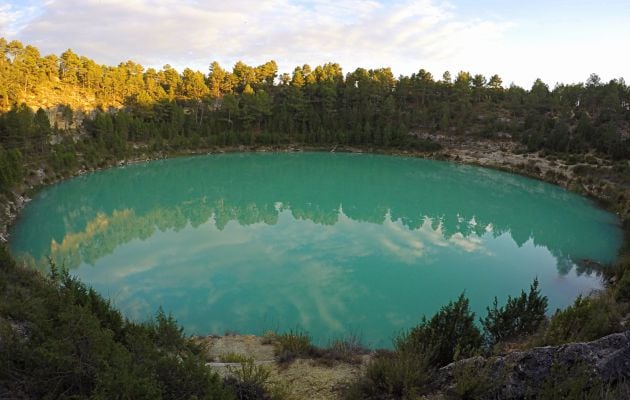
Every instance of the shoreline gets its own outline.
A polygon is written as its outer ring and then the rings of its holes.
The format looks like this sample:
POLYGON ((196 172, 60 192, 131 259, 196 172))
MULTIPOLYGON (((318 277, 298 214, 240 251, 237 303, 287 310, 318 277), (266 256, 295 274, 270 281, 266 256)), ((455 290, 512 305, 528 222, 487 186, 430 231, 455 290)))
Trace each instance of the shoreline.
POLYGON ((446 140, 438 143, 444 148, 433 152, 377 148, 364 148, 349 146, 306 146, 294 144, 266 146, 239 146, 143 154, 120 160, 107 162, 104 166, 93 168, 82 167, 67 175, 47 181, 43 172, 17 190, 11 191, 11 199, 4 195, 0 198, 0 243, 8 243, 10 239, 10 231, 21 215, 21 211, 42 189, 76 177, 112 168, 182 157, 232 153, 303 152, 332 152, 366 154, 377 154, 401 157, 410 157, 441 161, 492 169, 526 177, 555 185, 592 200, 598 207, 616 215, 619 221, 618 227, 622 226, 624 220, 630 218, 630 188, 617 188, 627 194, 625 203, 620 210, 614 207, 598 185, 587 186, 578 179, 571 169, 571 165, 559 160, 551 160, 537 153, 514 153, 519 144, 512 141, 480 140, 446 140))

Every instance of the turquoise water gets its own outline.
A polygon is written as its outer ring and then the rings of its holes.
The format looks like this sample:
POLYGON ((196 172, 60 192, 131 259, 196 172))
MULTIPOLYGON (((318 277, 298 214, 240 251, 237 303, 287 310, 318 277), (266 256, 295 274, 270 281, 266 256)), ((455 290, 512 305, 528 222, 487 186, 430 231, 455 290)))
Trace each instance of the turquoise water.
POLYGON ((270 329, 281 330, 300 329, 308 331, 318 343, 356 333, 369 347, 390 346, 392 338, 465 291, 479 316, 496 296, 516 295, 538 276, 543 293, 549 297, 551 310, 571 304, 575 297, 600 286, 598 276, 580 266, 584 259, 613 262, 622 240, 615 216, 595 207, 590 201, 549 184, 491 170, 420 159, 356 154, 302 153, 228 154, 166 160, 112 169, 73 179, 42 191, 23 212, 12 233, 11 248, 16 255, 41 268, 49 255, 108 298, 130 318, 145 321, 161 306, 172 313, 189 334, 260 333, 270 329))

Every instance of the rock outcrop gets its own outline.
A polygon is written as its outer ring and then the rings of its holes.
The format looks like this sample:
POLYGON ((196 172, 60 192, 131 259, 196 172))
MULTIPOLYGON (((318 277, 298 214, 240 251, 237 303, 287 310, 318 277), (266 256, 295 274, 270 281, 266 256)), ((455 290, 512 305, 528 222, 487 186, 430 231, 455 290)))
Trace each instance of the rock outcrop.
POLYGON ((19 194, 11 194, 11 198, 8 198, 4 195, 0 195, 0 219, 0 244, 8 242, 9 236, 8 230, 10 225, 14 222, 22 208, 30 201, 30 199, 19 194))
POLYGON ((463 360, 447 365, 439 370, 435 381, 440 391, 446 394, 457 391, 457 379, 466 374, 479 384, 488 383, 483 398, 521 399, 538 392, 553 379, 563 379, 563 376, 582 379, 586 385, 602 382, 614 382, 630 379, 630 331, 625 332, 612 334, 589 343, 574 343, 558 346, 539 347, 526 351, 510 353, 506 355, 487 358, 479 357, 463 360))

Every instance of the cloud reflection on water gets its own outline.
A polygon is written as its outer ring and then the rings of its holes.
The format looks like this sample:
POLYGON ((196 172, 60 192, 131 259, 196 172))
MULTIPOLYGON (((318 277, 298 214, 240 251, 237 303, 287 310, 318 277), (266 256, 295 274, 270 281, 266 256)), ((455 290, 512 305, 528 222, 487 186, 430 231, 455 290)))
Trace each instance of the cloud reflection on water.
POLYGON ((578 259, 586 257, 604 260, 615 246, 616 235, 606 230, 611 217, 558 188, 493 171, 413 160, 347 155, 340 157, 304 154, 305 160, 293 155, 260 155, 186 159, 109 171, 55 187, 25 212, 25 220, 37 221, 38 231, 18 231, 13 247, 43 261, 48 254, 108 296, 132 318, 145 319, 161 305, 174 313, 190 332, 206 333, 233 330, 258 333, 270 328, 288 329, 300 326, 320 338, 341 335, 355 328, 369 341, 385 346, 392 333, 416 323, 423 313, 429 314, 465 290, 479 312, 493 297, 516 293, 538 275, 553 305, 559 306, 596 284, 595 278, 576 275, 571 271, 578 259), (58 205, 51 211, 44 200, 58 205), (557 282, 558 271, 566 278, 557 282))

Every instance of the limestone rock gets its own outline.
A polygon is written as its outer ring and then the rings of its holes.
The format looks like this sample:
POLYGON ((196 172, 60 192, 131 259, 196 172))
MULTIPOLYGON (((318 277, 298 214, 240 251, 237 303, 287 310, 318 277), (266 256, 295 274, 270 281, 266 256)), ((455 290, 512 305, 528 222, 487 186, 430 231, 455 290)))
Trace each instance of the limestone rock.
POLYGON ((520 399, 538 391, 555 371, 571 371, 579 367, 589 381, 610 381, 630 378, 630 331, 612 334, 589 343, 574 343, 558 346, 547 346, 490 358, 477 357, 456 362, 443 367, 438 371, 435 382, 439 391, 449 393, 454 391, 459 371, 466 370, 485 375, 484 379, 494 384, 493 389, 488 391, 487 398, 520 399))

